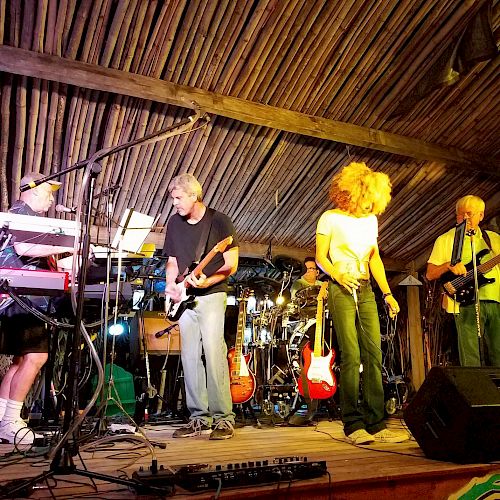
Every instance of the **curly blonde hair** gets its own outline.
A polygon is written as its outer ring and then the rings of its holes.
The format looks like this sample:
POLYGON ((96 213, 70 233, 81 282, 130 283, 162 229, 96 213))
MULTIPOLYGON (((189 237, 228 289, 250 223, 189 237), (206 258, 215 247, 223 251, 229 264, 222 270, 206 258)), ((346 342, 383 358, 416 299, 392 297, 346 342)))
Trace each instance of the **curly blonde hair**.
POLYGON ((339 209, 355 215, 362 213, 366 205, 370 206, 369 212, 376 215, 382 214, 391 199, 391 185, 389 177, 385 173, 372 171, 365 163, 360 163, 352 162, 335 175, 332 180, 329 191, 329 196, 334 205, 339 209))

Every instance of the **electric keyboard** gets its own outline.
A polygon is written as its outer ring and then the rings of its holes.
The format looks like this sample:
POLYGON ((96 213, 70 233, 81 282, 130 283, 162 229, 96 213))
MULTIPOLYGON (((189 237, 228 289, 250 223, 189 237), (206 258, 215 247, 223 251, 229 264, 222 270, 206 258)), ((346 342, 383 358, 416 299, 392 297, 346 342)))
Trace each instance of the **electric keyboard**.
POLYGON ((23 215, 7 212, 0 212, 0 227, 7 227, 9 232, 15 237, 16 244, 24 242, 36 244, 67 247, 73 247, 75 238, 78 230, 76 221, 52 218, 23 215))
POLYGON ((69 273, 65 272, 41 270, 6 268, 0 268, 0 284, 2 287, 7 286, 19 294, 40 295, 50 295, 59 292, 63 292, 68 290, 69 282, 69 273))
MULTIPOLYGON (((6 286, 19 295, 57 295, 61 293, 70 291, 69 282, 69 273, 65 272, 40 270, 5 268, 0 268, 0 289, 6 286)), ((105 284, 87 284, 85 287, 85 298, 102 300, 104 298, 105 288, 105 284)), ((120 285, 120 293, 119 297, 123 301, 131 300, 133 295, 133 288, 131 283, 123 281, 120 285)), ((110 298, 115 301, 117 283, 110 283, 110 298)))

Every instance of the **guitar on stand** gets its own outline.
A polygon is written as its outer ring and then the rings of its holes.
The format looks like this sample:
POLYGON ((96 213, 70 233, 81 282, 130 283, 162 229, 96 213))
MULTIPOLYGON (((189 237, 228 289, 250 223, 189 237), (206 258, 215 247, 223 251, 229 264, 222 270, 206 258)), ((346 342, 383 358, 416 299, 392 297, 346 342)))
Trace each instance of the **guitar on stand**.
POLYGON ((327 355, 323 357, 323 346, 324 340, 323 335, 324 303, 327 296, 327 291, 328 283, 324 282, 321 286, 317 299, 316 327, 315 329, 314 350, 312 350, 309 341, 304 347, 302 352, 303 366, 298 381, 298 390, 301 395, 313 399, 327 399, 331 397, 335 394, 337 387, 336 381, 332 366, 333 366, 335 353, 333 349, 330 349, 327 355))
POLYGON ((198 278, 202 274, 204 269, 215 256, 218 253, 223 253, 233 240, 233 236, 228 236, 228 237, 216 244, 212 249, 192 270, 188 269, 184 275, 182 281, 178 282, 177 285, 181 293, 181 298, 178 302, 174 302, 167 293, 165 300, 165 311, 167 316, 170 321, 176 321, 180 318, 184 311, 190 307, 194 302, 195 296, 188 294, 189 284, 185 282, 185 278, 189 273, 193 273, 198 278))
POLYGON ((251 358, 251 353, 244 355, 242 351, 245 324, 246 320, 246 306, 249 294, 249 289, 245 289, 240 300, 238 318, 237 332, 236 334, 235 347, 230 349, 228 353, 228 358, 230 378, 230 386, 232 401, 235 405, 245 403, 251 399, 255 393, 256 383, 255 375, 251 371, 248 366, 251 358))

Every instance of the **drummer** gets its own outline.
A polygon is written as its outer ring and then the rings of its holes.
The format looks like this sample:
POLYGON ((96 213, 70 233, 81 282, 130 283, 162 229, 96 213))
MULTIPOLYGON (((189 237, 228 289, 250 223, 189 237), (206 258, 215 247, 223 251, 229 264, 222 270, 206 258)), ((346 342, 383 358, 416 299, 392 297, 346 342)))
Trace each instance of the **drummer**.
POLYGON ((312 286, 321 286, 323 282, 318 280, 319 275, 320 271, 316 264, 315 258, 311 256, 307 256, 304 260, 303 264, 305 269, 305 273, 299 278, 293 282, 291 289, 291 296, 292 300, 294 299, 296 292, 302 289, 312 286))

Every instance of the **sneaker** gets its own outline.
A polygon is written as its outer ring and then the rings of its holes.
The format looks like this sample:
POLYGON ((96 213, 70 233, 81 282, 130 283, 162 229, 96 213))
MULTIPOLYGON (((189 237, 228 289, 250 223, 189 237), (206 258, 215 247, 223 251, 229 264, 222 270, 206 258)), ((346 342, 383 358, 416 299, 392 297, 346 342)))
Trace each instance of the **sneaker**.
POLYGON ((215 425, 209 439, 212 440, 220 440, 232 438, 234 435, 234 427, 233 423, 227 420, 219 420, 215 425))
POLYGON ((379 443, 400 443, 409 439, 410 438, 409 434, 405 431, 392 431, 388 429, 384 429, 372 435, 374 440, 379 443))
POLYGON ((9 444, 24 445, 32 445, 35 439, 43 436, 36 435, 32 429, 27 426, 25 420, 19 419, 14 421, 2 422, 0 424, 0 439, 7 441, 9 444))
POLYGON ((352 433, 347 436, 348 440, 353 444, 358 445, 373 443, 375 440, 374 436, 370 434, 364 429, 358 429, 352 433))
POLYGON ((174 431, 172 438, 183 438, 192 437, 204 434, 209 434, 212 432, 210 426, 205 423, 203 419, 193 419, 185 426, 181 427, 174 431))

